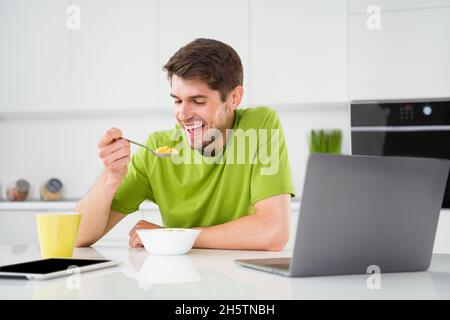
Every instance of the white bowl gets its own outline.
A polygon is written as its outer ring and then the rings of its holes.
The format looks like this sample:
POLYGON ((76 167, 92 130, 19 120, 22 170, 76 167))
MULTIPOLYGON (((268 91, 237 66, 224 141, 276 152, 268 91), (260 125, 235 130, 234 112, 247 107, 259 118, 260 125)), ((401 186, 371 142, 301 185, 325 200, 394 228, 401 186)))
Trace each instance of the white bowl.
POLYGON ((159 229, 138 229, 137 232, 147 252, 154 255, 177 255, 186 254, 192 247, 201 230, 177 228, 163 228, 159 229))

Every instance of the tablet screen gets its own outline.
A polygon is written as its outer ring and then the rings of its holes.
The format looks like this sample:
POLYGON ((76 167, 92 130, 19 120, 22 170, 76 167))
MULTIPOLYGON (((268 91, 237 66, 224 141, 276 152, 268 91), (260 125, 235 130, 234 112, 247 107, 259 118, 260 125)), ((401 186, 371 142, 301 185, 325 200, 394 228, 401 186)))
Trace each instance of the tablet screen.
POLYGON ((17 264, 4 266, 0 266, 0 272, 24 273, 39 274, 46 274, 69 269, 69 268, 80 267, 101 263, 107 262, 110 260, 98 260, 76 259, 61 259, 54 258, 48 259, 40 260, 17 264))

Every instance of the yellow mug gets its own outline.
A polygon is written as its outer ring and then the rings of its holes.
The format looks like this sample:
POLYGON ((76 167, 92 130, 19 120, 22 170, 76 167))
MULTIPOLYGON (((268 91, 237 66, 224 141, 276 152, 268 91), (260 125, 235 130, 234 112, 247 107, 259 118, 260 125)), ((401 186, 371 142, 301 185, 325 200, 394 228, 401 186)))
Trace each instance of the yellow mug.
POLYGON ((72 257, 79 226, 81 218, 81 214, 77 213, 40 213, 36 215, 36 219, 39 241, 41 254, 42 258, 68 258, 72 257))

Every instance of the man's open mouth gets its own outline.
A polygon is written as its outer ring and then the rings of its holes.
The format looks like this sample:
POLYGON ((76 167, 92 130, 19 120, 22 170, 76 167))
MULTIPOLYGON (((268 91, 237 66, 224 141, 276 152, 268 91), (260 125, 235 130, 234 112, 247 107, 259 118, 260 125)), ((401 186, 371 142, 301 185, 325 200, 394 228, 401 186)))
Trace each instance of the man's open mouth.
POLYGON ((206 124, 200 123, 196 123, 192 125, 184 125, 184 127, 188 132, 188 133, 192 135, 193 134, 197 132, 202 129, 205 125, 206 124))

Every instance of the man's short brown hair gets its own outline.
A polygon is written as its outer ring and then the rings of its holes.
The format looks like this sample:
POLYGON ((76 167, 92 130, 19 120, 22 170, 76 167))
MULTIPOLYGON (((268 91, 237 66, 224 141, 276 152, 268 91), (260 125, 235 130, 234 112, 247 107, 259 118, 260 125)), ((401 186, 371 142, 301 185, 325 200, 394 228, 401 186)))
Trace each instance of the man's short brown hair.
POLYGON ((219 91, 222 101, 225 101, 229 93, 236 87, 243 84, 243 67, 239 56, 233 48, 226 44, 217 40, 209 39, 199 38, 180 48, 169 60, 163 68, 168 74, 169 82, 174 74, 186 80, 196 79, 205 81, 211 89, 219 91))

